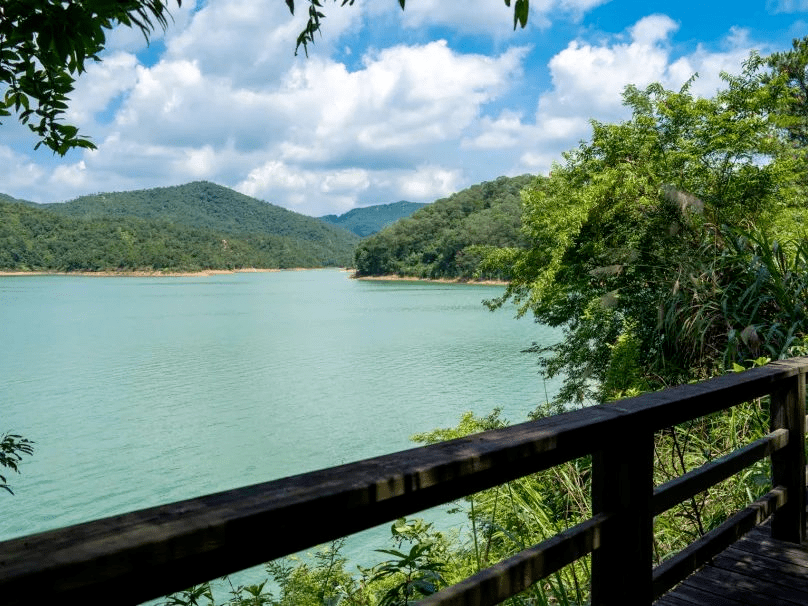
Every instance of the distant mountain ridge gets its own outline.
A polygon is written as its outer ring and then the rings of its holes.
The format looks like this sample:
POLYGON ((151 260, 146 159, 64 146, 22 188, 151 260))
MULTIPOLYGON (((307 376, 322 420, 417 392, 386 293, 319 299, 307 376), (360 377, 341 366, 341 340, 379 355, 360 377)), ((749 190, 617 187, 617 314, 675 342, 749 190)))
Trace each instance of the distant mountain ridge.
POLYGON ((25 200, 15 198, 11 196, 6 194, 0 193, 0 202, 13 203, 23 204, 37 206, 36 203, 25 200))
MULTIPOLYGON (((425 278, 472 278, 488 248, 522 247, 520 190, 537 180, 535 176, 524 175, 481 183, 428 205, 402 202, 355 209, 339 217, 331 215, 321 219, 302 215, 203 180, 178 186, 90 195, 59 204, 35 204, 0 194, 0 270, 111 271, 153 270, 190 271, 213 269, 355 266, 359 275, 397 274, 425 278), (341 225, 369 235, 363 239, 341 225)), ((506 275, 487 276, 508 279, 506 275)))
POLYGON ((86 218, 137 217, 143 219, 157 219, 191 227, 209 229, 235 234, 272 234, 319 242, 345 240, 355 244, 356 238, 347 231, 328 225, 321 221, 257 199, 216 184, 204 181, 199 181, 183 185, 123 192, 103 193, 80 197, 65 203, 42 204, 42 208, 61 215, 86 218))
POLYGON ((434 202, 403 219, 362 240, 356 248, 355 267, 359 276, 399 275, 433 279, 441 278, 460 279, 482 278, 507 280, 509 276, 501 272, 491 275, 478 275, 481 261, 491 249, 500 248, 521 247, 525 245, 521 227, 521 191, 540 177, 530 175, 522 175, 515 177, 500 177, 493 181, 478 184, 434 202))
POLYGON ((400 201, 393 203, 375 205, 353 209, 341 215, 332 214, 320 217, 323 221, 346 228, 353 233, 361 237, 369 236, 400 219, 408 217, 428 203, 416 203, 405 201, 400 201))
POLYGON ((0 201, 0 269, 74 271, 147 270, 194 271, 212 269, 350 266, 358 236, 340 227, 266 203, 213 183, 196 182, 180 186, 85 196, 66 203, 35 205, 3 196, 0 201))

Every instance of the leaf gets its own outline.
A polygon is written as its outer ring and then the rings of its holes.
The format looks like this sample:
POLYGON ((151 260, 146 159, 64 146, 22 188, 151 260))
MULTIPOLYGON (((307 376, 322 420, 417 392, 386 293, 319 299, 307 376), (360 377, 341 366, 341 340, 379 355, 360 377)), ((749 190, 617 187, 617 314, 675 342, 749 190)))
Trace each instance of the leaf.
POLYGON ((523 28, 527 26, 529 11, 529 0, 516 0, 514 11, 514 29, 516 29, 517 23, 523 28))

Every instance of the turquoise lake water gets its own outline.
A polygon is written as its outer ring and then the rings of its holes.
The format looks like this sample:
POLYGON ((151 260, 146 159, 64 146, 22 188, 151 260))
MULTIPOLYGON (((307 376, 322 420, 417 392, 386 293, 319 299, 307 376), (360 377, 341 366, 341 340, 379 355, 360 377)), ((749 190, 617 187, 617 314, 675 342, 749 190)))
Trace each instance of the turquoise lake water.
POLYGON ((499 406, 508 420, 516 423, 557 389, 538 377, 535 357, 520 351, 534 342, 553 343, 557 334, 527 318, 515 320, 513 308, 490 313, 480 302, 502 293, 502 287, 350 280, 344 271, 321 270, 170 278, 33 276, 0 278, 0 432, 16 432, 36 441, 35 455, 24 462, 21 475, 6 473, 16 495, 0 494, 0 540, 408 448, 410 434, 456 424, 464 410, 484 415, 499 406))

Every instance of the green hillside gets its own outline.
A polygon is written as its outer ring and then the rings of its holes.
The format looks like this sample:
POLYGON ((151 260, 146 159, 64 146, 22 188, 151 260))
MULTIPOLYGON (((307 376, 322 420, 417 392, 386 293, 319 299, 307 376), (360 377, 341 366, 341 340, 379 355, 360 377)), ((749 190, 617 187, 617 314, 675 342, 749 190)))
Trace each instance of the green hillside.
POLYGON ((190 271, 209 269, 314 267, 350 265, 358 237, 344 229, 268 204, 214 184, 201 182, 174 187, 86 196, 63 204, 31 205, 0 200, 0 270, 98 271, 103 270, 157 270, 190 271))
MULTIPOLYGON (((538 178, 529 174, 511 178, 500 177, 494 181, 481 183, 425 207, 362 241, 356 249, 355 264, 359 276, 389 275, 394 274, 424 278, 472 278, 486 247, 521 247, 525 244, 521 231, 521 190, 538 178)), ((507 275, 499 273, 480 277, 507 279, 507 275)))
POLYGON ((25 271, 131 271, 139 270, 192 271, 215 269, 311 267, 348 264, 350 255, 335 258, 333 250, 320 244, 271 234, 236 237, 207 229, 189 227, 165 221, 125 217, 90 219, 63 216, 22 204, 0 202, 0 270, 25 271))
POLYGON ((358 239, 345 230, 326 224, 318 219, 293 212, 209 182, 193 182, 185 185, 125 192, 105 193, 81 197, 66 203, 42 205, 47 209, 61 215, 88 218, 137 217, 143 219, 157 219, 191 227, 204 228, 231 234, 273 234, 328 245, 341 252, 350 252, 358 239))
POLYGON ((11 196, 6 194, 0 193, 0 202, 18 203, 36 206, 36 203, 31 202, 26 200, 17 199, 11 196))
POLYGON ((398 220, 411 215, 416 211, 427 205, 423 203, 416 203, 404 201, 400 201, 395 203, 375 205, 361 208, 355 208, 342 215, 327 215, 319 218, 324 221, 344 228, 361 237, 365 237, 375 233, 398 220))

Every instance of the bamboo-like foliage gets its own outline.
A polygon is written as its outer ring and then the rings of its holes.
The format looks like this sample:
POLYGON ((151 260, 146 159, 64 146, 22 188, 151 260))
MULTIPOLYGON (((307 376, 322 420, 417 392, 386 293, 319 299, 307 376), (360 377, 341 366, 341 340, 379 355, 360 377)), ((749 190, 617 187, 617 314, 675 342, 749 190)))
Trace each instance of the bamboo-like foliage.
POLYGON ((673 288, 661 305, 661 329, 669 336, 681 364, 685 364, 706 376, 735 365, 744 366, 746 361, 761 358, 780 359, 801 353, 805 349, 804 337, 808 332, 808 243, 802 240, 778 242, 759 229, 742 230, 725 227, 715 230, 712 238, 702 246, 705 254, 694 256, 689 266, 683 266, 673 288))

